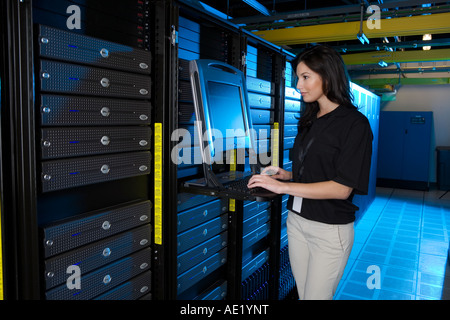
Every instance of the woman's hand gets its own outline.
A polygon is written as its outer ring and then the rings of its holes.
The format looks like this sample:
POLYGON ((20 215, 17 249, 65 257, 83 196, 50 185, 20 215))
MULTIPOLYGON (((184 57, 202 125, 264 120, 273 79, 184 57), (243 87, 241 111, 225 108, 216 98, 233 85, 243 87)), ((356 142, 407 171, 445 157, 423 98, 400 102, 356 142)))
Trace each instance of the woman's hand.
POLYGON ((272 174, 270 174, 271 177, 275 179, 282 180, 291 180, 292 178, 292 172, 289 172, 279 167, 271 166, 267 166, 269 167, 264 168, 262 172, 261 171, 261 175, 266 175, 271 172, 275 172, 272 174))
POLYGON ((278 194, 283 193, 284 193, 286 183, 275 179, 274 176, 264 175, 265 174, 261 174, 259 175, 253 175, 249 181, 248 186, 248 188, 251 188, 260 187, 278 194))

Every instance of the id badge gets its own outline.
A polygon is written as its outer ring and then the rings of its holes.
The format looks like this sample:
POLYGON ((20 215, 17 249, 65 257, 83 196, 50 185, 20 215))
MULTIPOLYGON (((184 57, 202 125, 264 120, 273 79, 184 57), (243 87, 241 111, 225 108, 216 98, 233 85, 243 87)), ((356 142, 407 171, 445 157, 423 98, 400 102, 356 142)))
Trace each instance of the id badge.
POLYGON ((294 197, 293 202, 293 210, 299 213, 301 213, 301 211, 303 199, 302 197, 294 197))

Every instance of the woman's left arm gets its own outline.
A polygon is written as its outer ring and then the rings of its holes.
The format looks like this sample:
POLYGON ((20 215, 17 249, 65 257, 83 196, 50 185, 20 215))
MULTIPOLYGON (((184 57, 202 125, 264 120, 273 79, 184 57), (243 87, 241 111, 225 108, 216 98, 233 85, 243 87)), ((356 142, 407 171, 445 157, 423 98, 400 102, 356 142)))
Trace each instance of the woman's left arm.
POLYGON ((300 197, 308 199, 335 199, 344 200, 348 199, 351 194, 353 190, 352 188, 331 180, 329 181, 318 182, 312 183, 285 183, 285 193, 293 196, 300 197))
POLYGON ((269 176, 259 175, 255 175, 250 180, 248 186, 249 188, 258 187, 264 188, 278 194, 288 194, 293 196, 311 199, 346 199, 349 197, 353 190, 352 188, 331 180, 327 181, 311 183, 282 182, 274 179, 269 176))

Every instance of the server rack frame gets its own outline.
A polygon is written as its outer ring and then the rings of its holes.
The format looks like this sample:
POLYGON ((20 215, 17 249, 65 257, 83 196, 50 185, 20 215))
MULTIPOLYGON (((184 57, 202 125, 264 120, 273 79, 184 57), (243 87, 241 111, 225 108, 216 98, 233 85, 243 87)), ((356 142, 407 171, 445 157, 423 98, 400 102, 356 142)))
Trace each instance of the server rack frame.
MULTIPOLYGON (((271 57, 271 77, 270 81, 274 86, 274 115, 272 129, 277 130, 278 141, 274 141, 276 145, 274 150, 277 154, 272 154, 272 164, 277 166, 283 159, 283 131, 280 127, 284 122, 284 93, 285 89, 284 78, 284 66, 286 59, 285 52, 280 48, 242 29, 241 28, 242 45, 244 56, 247 56, 247 46, 251 45, 262 51, 267 56, 271 57)), ((277 197, 271 201, 270 207, 271 211, 270 218, 271 223, 270 232, 268 236, 269 246, 269 257, 268 261, 269 271, 269 291, 268 298, 272 300, 276 300, 278 296, 278 284, 279 280, 278 267, 280 262, 279 255, 280 248, 281 214, 281 197, 277 197)), ((243 233, 242 229, 243 201, 236 202, 237 214, 235 218, 233 228, 236 254, 233 257, 241 257, 234 262, 234 273, 236 278, 234 282, 233 299, 240 299, 244 298, 241 293, 242 253, 242 241, 243 233)), ((246 71, 246 65, 243 65, 243 71, 246 71)))
MULTIPOLYGON (((231 64, 245 72, 246 68, 246 50, 248 42, 259 47, 273 56, 272 70, 272 77, 271 81, 275 83, 274 101, 275 113, 274 121, 279 125, 283 123, 284 101, 284 65, 289 54, 280 48, 257 37, 248 32, 226 22, 210 16, 190 3, 179 1, 178 14, 182 14, 195 17, 209 17, 209 22, 218 27, 237 32, 239 44, 234 46, 231 64)), ((228 287, 227 298, 232 300, 241 299, 242 245, 242 222, 244 201, 234 200, 233 211, 229 213, 228 236, 228 247, 227 278, 228 287)), ((269 286, 269 299, 276 299, 278 295, 279 278, 278 271, 280 244, 281 198, 272 202, 271 219, 273 223, 269 237, 270 249, 269 263, 270 267, 269 286)), ((172 299, 176 299, 176 284, 170 279, 176 279, 176 270, 170 267, 167 280, 170 284, 166 296, 172 299)), ((283 131, 279 126, 279 148, 276 156, 279 162, 283 162, 283 131)), ((176 220, 172 219, 166 227, 166 232, 173 234, 172 239, 175 239, 176 231, 176 220)), ((169 255, 176 258, 176 247, 173 243, 166 251, 169 255)), ((177 119, 171 119, 173 127, 176 127, 177 119)), ((171 176, 170 181, 174 181, 176 176, 171 176)), ((170 215, 177 211, 170 210, 170 215)), ((178 25, 173 29, 178 31, 178 25)), ((177 115, 177 109, 172 113, 177 115)), ((173 87, 178 88, 174 82, 173 87)), ((176 165, 171 168, 176 170, 176 165)), ((177 70, 173 70, 175 75, 177 70)))
POLYGON ((2 137, 10 137, 2 140, 2 186, 11 186, 3 189, 2 200, 2 224, 9 226, 4 229, 4 240, 8 245, 4 247, 4 287, 5 299, 12 300, 22 299, 35 300, 40 298, 40 278, 38 246, 38 232, 36 212, 36 160, 35 140, 33 86, 33 43, 32 6, 31 1, 7 0, 1 2, 2 40, 2 81, 2 102, 2 137))
MULTIPOLYGON (((171 89, 173 101, 171 105, 172 109, 172 117, 170 120, 171 131, 167 132, 169 138, 173 131, 178 128, 178 80, 179 76, 178 63, 178 43, 177 38, 179 27, 178 16, 189 17, 198 20, 206 21, 213 26, 231 34, 232 34, 229 54, 230 64, 241 70, 242 64, 241 40, 239 31, 233 25, 212 16, 202 10, 192 3, 187 3, 183 1, 171 1, 171 7, 169 8, 170 14, 173 18, 170 25, 170 29, 173 47, 170 49, 174 50, 171 62, 172 68, 172 75, 171 89)), ((167 176, 168 178, 166 183, 170 185, 174 193, 168 198, 164 202, 170 209, 167 214, 165 232, 170 234, 165 246, 166 255, 165 260, 169 267, 166 271, 166 281, 167 285, 165 295, 166 299, 177 300, 177 266, 173 262, 177 260, 177 247, 176 243, 177 235, 177 213, 176 200, 179 189, 177 175, 177 165, 171 162, 165 161, 164 164, 170 167, 171 174, 167 176), (172 266, 168 263, 172 261, 172 266)), ((235 282, 234 279, 234 272, 231 272, 229 260, 227 258, 227 273, 228 293, 235 282)), ((233 215, 228 215, 228 226, 233 225, 233 215)), ((170 152, 176 144, 172 143, 167 159, 170 159, 170 152)), ((233 257, 229 249, 226 256, 233 257)), ((230 239, 230 229, 228 229, 228 239, 230 239)))
MULTIPOLYGON (((154 13, 155 30, 154 47, 154 68, 156 76, 154 89, 155 97, 154 115, 156 123, 162 124, 162 176, 167 177, 161 182, 162 194, 162 208, 161 217, 155 216, 155 221, 159 218, 161 222, 160 241, 155 241, 154 248, 154 283, 156 294, 154 298, 160 300, 173 300, 176 292, 176 266, 172 255, 176 250, 176 218, 173 213, 176 212, 176 198, 178 187, 176 181, 176 166, 171 160, 171 151, 176 145, 170 138, 177 125, 177 111, 178 79, 178 58, 177 41, 178 7, 171 1, 159 0, 155 2, 154 13)), ((155 228, 155 233, 159 232, 155 228)))

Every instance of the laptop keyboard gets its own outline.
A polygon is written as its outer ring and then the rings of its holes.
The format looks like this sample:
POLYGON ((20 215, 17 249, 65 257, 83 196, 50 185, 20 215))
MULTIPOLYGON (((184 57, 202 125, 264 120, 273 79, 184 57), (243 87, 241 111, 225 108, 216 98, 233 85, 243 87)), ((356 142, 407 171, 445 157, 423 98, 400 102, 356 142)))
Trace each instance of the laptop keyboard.
POLYGON ((260 192, 267 192, 267 190, 263 188, 259 187, 251 188, 247 188, 248 182, 252 176, 251 175, 249 176, 243 178, 243 179, 226 184, 225 187, 228 190, 232 190, 230 191, 246 194, 252 194, 260 192))

